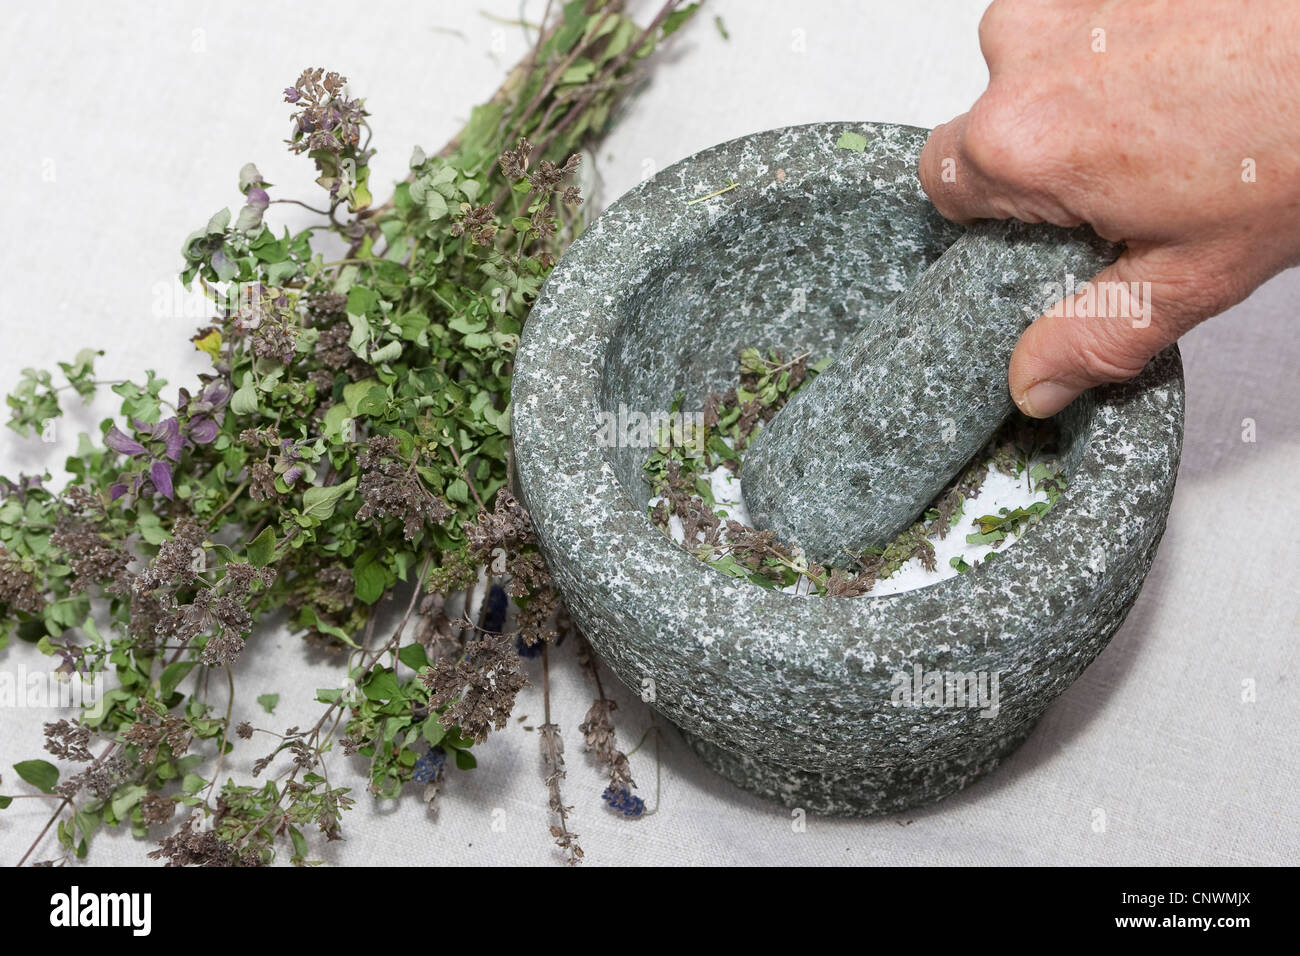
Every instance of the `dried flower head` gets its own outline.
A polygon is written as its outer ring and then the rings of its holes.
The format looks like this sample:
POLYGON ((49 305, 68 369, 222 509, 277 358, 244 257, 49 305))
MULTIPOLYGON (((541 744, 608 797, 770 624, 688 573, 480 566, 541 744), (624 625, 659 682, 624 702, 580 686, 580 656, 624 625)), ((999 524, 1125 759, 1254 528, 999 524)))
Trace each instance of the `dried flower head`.
POLYGON ((430 693, 430 706, 438 708, 447 707, 444 716, 447 721, 460 727, 463 733, 479 742, 484 742, 492 729, 502 730, 506 725, 517 694, 528 682, 519 669, 519 660, 509 639, 499 635, 487 635, 467 643, 463 657, 458 661, 440 660, 421 678, 430 693))
POLYGON ((94 759, 89 749, 91 731, 78 721, 61 720, 44 724, 45 749, 58 758, 79 762, 89 762, 94 759))
POLYGON ((38 587, 35 574, 31 571, 24 570, 20 558, 0 544, 0 604, 16 611, 39 614, 44 606, 44 599, 38 587))
POLYGON ((359 488, 363 503, 356 513, 359 521, 373 520, 381 523, 390 516, 401 520, 405 540, 414 540, 427 523, 440 524, 452 516, 453 512, 446 502, 428 492, 414 469, 414 463, 401 459, 396 440, 385 435, 369 438, 366 448, 358 457, 358 465, 363 470, 359 488))

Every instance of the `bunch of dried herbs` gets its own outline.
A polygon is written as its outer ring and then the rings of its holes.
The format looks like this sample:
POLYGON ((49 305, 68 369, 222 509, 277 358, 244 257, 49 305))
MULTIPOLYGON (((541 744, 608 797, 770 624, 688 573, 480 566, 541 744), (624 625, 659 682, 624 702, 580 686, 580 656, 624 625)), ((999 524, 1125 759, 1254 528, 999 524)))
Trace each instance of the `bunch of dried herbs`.
MULTIPOLYGON (((64 862, 86 856, 91 837, 104 826, 162 838, 151 855, 175 864, 259 865, 288 847, 293 863, 310 863, 310 833, 335 840, 355 793, 329 758, 338 751, 363 759, 368 793, 391 798, 413 783, 432 801, 450 768, 474 768, 474 747, 503 725, 526 678, 519 658, 571 628, 552 590, 526 514, 509 493, 512 357, 531 304, 557 257, 582 227, 582 199, 573 181, 580 146, 606 128, 611 111, 645 70, 645 58, 695 10, 670 1, 642 28, 616 0, 570 0, 540 32, 533 49, 451 143, 433 155, 415 149, 408 178, 383 205, 372 201, 370 115, 339 74, 307 68, 283 95, 293 111, 289 149, 314 163, 323 194, 310 202, 278 196, 252 163, 239 172, 240 208, 220 210, 184 241, 182 280, 202 287, 217 313, 191 340, 211 358, 211 369, 173 395, 155 373, 110 385, 96 380, 92 349, 59 364, 63 386, 47 371, 27 370, 8 402, 11 427, 25 434, 59 415, 59 393, 70 388, 87 401, 106 385, 121 399, 120 418, 105 420, 66 463, 73 481, 61 493, 48 487, 49 475, 0 479, 0 650, 13 638, 34 643, 65 673, 110 681, 101 709, 47 725, 47 748, 63 768, 41 758, 17 763, 16 773, 55 804, 24 863, 54 826, 64 862), (248 653, 263 619, 284 612, 292 629, 339 654, 339 686, 319 691, 320 715, 311 726, 280 729, 231 723, 234 659, 248 653), (223 775, 225 758, 236 747, 262 747, 251 781, 223 775), (272 224, 278 202, 306 206, 320 221, 296 232, 272 224), (388 637, 376 636, 379 610, 409 590, 399 622, 388 637), (517 631, 504 633, 505 591, 518 604, 517 631), (327 258, 319 249, 342 239, 347 252, 327 258)), ((548 718, 543 735, 555 840, 569 861, 582 854, 566 823, 558 731, 548 718)), ((603 692, 584 732, 619 786, 633 785, 613 743, 603 692)))

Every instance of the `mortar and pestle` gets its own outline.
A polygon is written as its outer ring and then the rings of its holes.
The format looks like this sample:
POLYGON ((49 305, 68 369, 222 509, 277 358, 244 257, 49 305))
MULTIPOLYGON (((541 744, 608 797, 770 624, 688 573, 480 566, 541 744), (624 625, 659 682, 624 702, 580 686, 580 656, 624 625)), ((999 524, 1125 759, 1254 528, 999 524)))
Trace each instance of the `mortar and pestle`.
POLYGON ((678 727, 706 764, 746 790, 814 813, 887 814, 943 798, 988 772, 1027 737, 1041 713, 1102 650, 1131 608, 1163 533, 1181 449, 1184 380, 1176 347, 1156 357, 1136 380, 1088 392, 1056 417, 1068 489, 1037 525, 995 561, 924 588, 890 596, 835 599, 786 594, 722 575, 671 542, 647 517, 646 446, 604 447, 597 437, 601 414, 625 409, 665 413, 680 393, 686 412, 733 384, 741 347, 836 358, 753 439, 740 476, 751 518, 823 562, 888 541, 911 521, 1012 412, 1005 370, 1019 333, 1046 308, 1045 286, 1093 276, 1119 252, 1087 230, 995 222, 964 228, 940 218, 918 185, 915 168, 927 130, 884 124, 816 124, 757 133, 705 150, 662 171, 618 200, 572 245, 544 286, 522 334, 512 394, 518 485, 561 595, 603 661, 678 727), (835 147, 845 128, 867 137, 861 153, 835 147), (963 699, 974 680, 996 688, 996 701, 963 699), (698 202, 730 179, 737 187, 698 202))

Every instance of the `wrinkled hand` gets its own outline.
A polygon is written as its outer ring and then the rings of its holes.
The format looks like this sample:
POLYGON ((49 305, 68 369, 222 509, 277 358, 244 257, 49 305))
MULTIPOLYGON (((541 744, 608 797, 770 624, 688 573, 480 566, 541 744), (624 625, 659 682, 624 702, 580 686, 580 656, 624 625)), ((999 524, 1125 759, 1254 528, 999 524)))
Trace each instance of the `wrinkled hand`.
POLYGON ((1020 409, 1038 418, 1055 414, 1089 386, 1133 378, 1151 357, 1197 324, 1242 300, 1267 278, 1300 261, 1300 1, 1283 0, 994 0, 980 23, 980 43, 990 74, 988 87, 969 112, 933 130, 920 159, 921 183, 941 214, 960 222, 999 217, 1069 226, 1088 222, 1100 236, 1128 244, 1121 257, 1092 281, 1097 291, 1119 282, 1136 296, 1066 303, 1035 321, 1023 335, 1011 359, 1008 385, 1020 409))

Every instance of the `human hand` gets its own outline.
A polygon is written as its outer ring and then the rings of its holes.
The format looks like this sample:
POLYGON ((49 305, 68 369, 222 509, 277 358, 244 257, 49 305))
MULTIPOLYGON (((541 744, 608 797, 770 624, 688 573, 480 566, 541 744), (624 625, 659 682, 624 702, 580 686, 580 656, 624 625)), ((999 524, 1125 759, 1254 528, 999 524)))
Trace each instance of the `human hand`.
POLYGON ((1090 386, 1135 377, 1150 358, 1198 323, 1239 302, 1275 273, 1300 262, 1300 3, 1281 0, 993 0, 980 23, 980 44, 991 75, 987 89, 968 112, 933 130, 920 159, 921 183, 940 213, 951 219, 1010 218, 1068 226, 1089 223, 1100 236, 1128 245, 1118 260, 1092 280, 1095 290, 1127 290, 1135 294, 1075 301, 1045 314, 1025 330, 1008 369, 1011 395, 1023 412, 1039 418, 1053 415, 1090 386))

